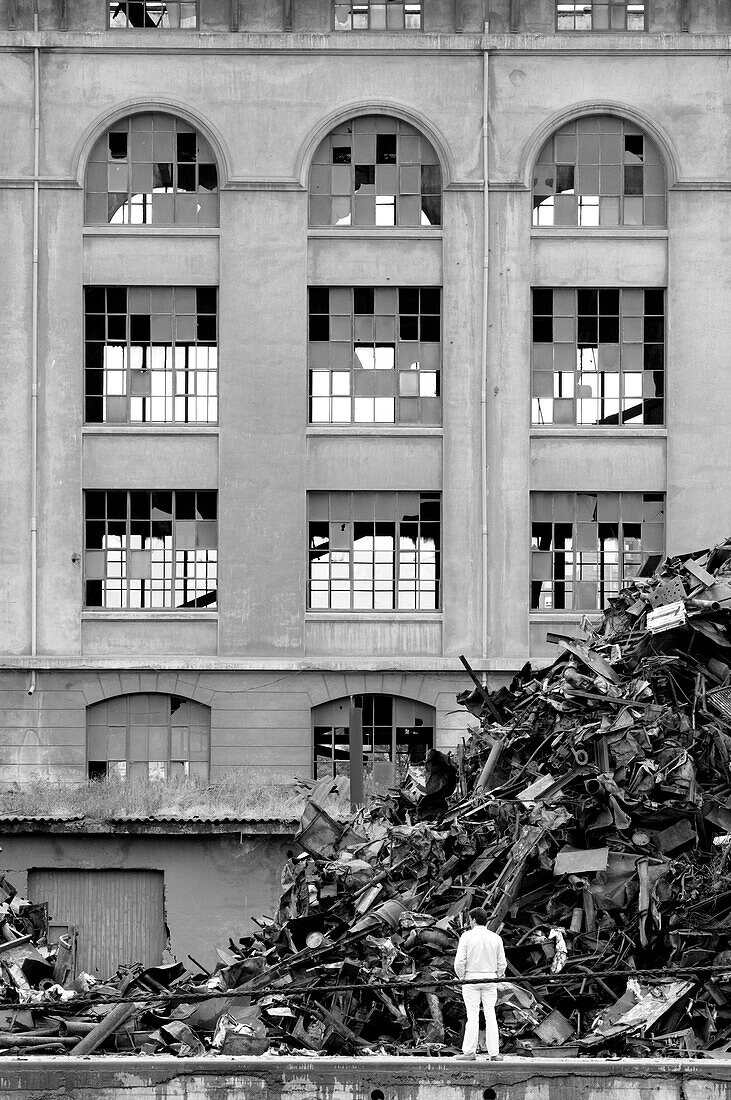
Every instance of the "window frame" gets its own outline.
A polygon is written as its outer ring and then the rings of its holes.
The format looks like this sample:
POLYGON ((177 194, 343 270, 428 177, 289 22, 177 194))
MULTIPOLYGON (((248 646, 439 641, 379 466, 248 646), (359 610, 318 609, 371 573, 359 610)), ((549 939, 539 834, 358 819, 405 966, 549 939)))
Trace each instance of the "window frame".
POLYGON ((176 228, 213 230, 220 227, 220 175, 218 158, 211 142, 194 124, 168 111, 151 109, 122 116, 106 128, 93 144, 87 160, 84 176, 84 227, 113 227, 121 231, 152 226, 158 230, 176 228))
POLYGON ((665 549, 667 496, 665 492, 643 491, 540 491, 530 492, 530 514, 529 613, 543 617, 568 614, 600 614, 609 601, 651 561, 661 559, 665 549), (616 582, 601 575, 601 571, 612 567, 612 560, 600 560, 603 554, 613 555, 615 551, 602 548, 599 527, 617 525, 616 582), (595 590, 594 606, 579 602, 579 588, 582 584, 595 590), (556 574, 555 555, 570 555, 570 573, 556 574), (625 533, 629 525, 640 526, 639 546, 625 549, 624 542, 637 536, 625 533), (550 545, 545 549, 534 543, 542 534, 536 527, 550 527, 550 545), (556 538, 566 538, 566 532, 556 532, 558 526, 571 527, 570 547, 555 547, 556 538), (550 584, 551 607, 540 607, 544 584, 550 584), (556 606, 557 584, 562 586, 561 601, 565 606, 556 606), (596 571, 596 578, 580 574, 583 568, 596 571), (595 556, 596 562, 580 560, 579 555, 595 556), (571 520, 566 519, 570 509, 561 507, 571 501, 571 520), (645 506, 649 518, 656 512, 661 519, 645 518, 645 506), (588 531, 588 527, 596 528, 596 538, 588 531), (565 605, 570 587, 570 606, 565 605), (661 538, 657 538, 657 528, 661 528, 661 538))
POLYGON ((427 232, 442 230, 444 179, 439 153, 428 137, 415 126, 398 117, 384 114, 362 114, 345 119, 324 136, 314 151, 308 174, 308 228, 342 231, 370 229, 386 232, 405 228, 427 232))
POLYGON ((576 34, 597 33, 601 34, 614 33, 647 33, 649 26, 649 0, 577 0, 572 5, 575 9, 582 7, 591 9, 588 13, 591 21, 590 27, 576 27, 575 23, 577 11, 573 11, 574 27, 566 27, 560 26, 561 14, 567 15, 571 13, 561 13, 559 8, 572 3, 572 0, 555 0, 555 28, 557 33, 576 34), (633 13, 628 12, 628 7, 638 7, 641 3, 643 8, 642 14, 643 18, 643 28, 627 26, 628 17, 633 13), (607 9, 607 27, 594 26, 594 17, 597 6, 607 9), (620 11, 624 9, 624 27, 611 26, 612 13, 615 9, 620 11))
POLYGON ((166 781, 176 776, 173 765, 182 765, 182 771, 177 769, 177 775, 188 777, 197 776, 205 782, 210 778, 211 737, 211 707, 182 695, 157 692, 135 692, 109 697, 86 708, 86 770, 88 779, 116 778, 123 781, 133 781, 138 778, 156 779, 166 781), (146 759, 134 760, 133 731, 133 701, 150 699, 167 701, 166 734, 166 758, 149 759, 149 730, 159 728, 148 723, 148 751, 146 759), (183 727, 188 731, 188 751, 186 757, 179 751, 176 755, 174 729, 182 727, 173 721, 173 716, 183 706, 187 707, 189 720, 183 727), (107 731, 106 736, 100 735, 106 742, 106 759, 100 755, 92 757, 92 731, 95 727, 107 731), (191 730, 205 730, 205 748, 191 753, 191 730), (120 703, 124 703, 124 727, 118 722, 110 722, 110 707, 120 703), (119 740, 120 734, 116 734, 118 753, 110 758, 110 745, 114 745, 115 736, 113 731, 124 728, 124 759, 121 759, 119 740), (165 775, 151 775, 149 765, 164 764, 165 775), (90 721, 94 716, 102 713, 102 707, 106 723, 90 721), (134 766, 147 764, 147 776, 142 775, 142 769, 134 766), (201 718, 205 717, 205 722, 190 721, 197 715, 201 718), (100 767, 105 764, 103 775, 100 767), (197 764, 205 767, 190 767, 197 764))
POLYGON ((84 489, 83 494, 84 538, 83 611, 104 613, 120 611, 132 615, 147 611, 161 616, 172 612, 190 614, 218 610, 219 555, 218 490, 148 489, 84 489), (142 602, 145 580, 150 580, 149 597, 155 592, 163 593, 163 602, 133 603, 130 582, 138 583, 142 602), (178 498, 184 494, 193 495, 193 516, 180 515, 181 507, 178 498), (104 517, 99 516, 95 509, 90 516, 90 503, 94 495, 104 497, 104 517), (177 602, 178 589, 182 586, 184 593, 189 583, 196 594, 194 601, 177 602), (99 585, 99 603, 89 602, 89 583, 99 585), (125 497, 126 513, 122 518, 119 500, 109 501, 110 496, 125 497), (134 517, 133 511, 141 505, 143 496, 148 497, 146 510, 134 517), (111 537, 123 540, 120 546, 103 546, 104 541, 111 537), (170 496, 171 510, 162 509, 163 500, 158 499, 170 496), (206 509, 211 515, 201 516, 202 497, 206 497, 206 509), (211 582, 207 588, 197 584, 202 569, 203 579, 211 582), (120 592, 119 602, 109 602, 114 591, 120 592), (152 581, 161 579, 164 583, 153 587, 152 581), (90 541, 99 541, 101 546, 89 545, 90 541), (189 554, 195 555, 191 562, 186 558, 189 554), (194 546, 186 545, 192 537, 194 546))
POLYGON ((115 286, 86 284, 84 288, 84 385, 85 425, 106 426, 131 425, 142 428, 166 425, 190 428, 218 425, 218 286, 115 286), (170 416, 158 420, 147 414, 133 418, 135 403, 140 403, 143 415, 148 402, 153 409, 161 402, 170 416), (215 417, 187 417, 189 403, 193 404, 196 415, 200 402, 215 411, 215 417), (122 349, 122 367, 109 367, 110 349, 122 349), (107 393, 109 375, 115 375, 124 393, 107 393), (104 311, 89 308, 90 299, 104 295, 104 311), (89 393, 96 373, 101 375, 102 394, 89 393), (177 308, 178 302, 191 294, 195 303, 189 308, 177 308), (132 302, 147 295, 149 307, 133 309, 132 302), (200 306, 203 299, 212 294, 214 298, 214 311, 200 306), (109 415, 109 402, 115 402, 113 408, 124 409, 125 417, 109 415), (101 348, 101 364, 89 365, 95 348, 101 348), (101 403, 101 417, 93 418, 89 415, 95 401, 101 403), (88 332, 98 330, 101 324, 104 328, 104 339, 92 338, 88 332), (181 377, 194 391, 177 390, 181 377), (177 412, 181 402, 186 415, 178 419, 177 412), (154 393, 155 385, 162 380, 162 393, 154 393), (214 339, 204 333, 212 323, 214 339), (139 331, 140 324, 149 334, 143 337, 139 331), (125 295, 124 311, 120 306, 120 296, 125 295), (169 297, 170 310, 162 308, 169 297), (124 319, 124 333, 122 337, 120 319, 124 319), (110 299, 118 307, 110 310, 110 299), (119 329, 116 337, 109 334, 119 329))
POLYGON ((183 30, 187 32, 200 30, 200 0, 108 0, 107 7, 107 29, 115 31, 134 31, 183 30), (160 22, 140 26, 115 24, 112 22, 113 16, 112 7, 128 6, 129 3, 136 3, 143 6, 145 18, 148 14, 148 5, 167 9, 172 5, 195 9, 195 24, 181 25, 182 14, 178 16, 179 20, 178 26, 163 26, 162 21, 167 13, 169 19, 169 11, 161 12, 160 22))
POLYGON ((357 615, 367 614, 412 615, 439 614, 442 609, 442 493, 418 491, 320 491, 307 492, 306 613, 316 615, 339 613, 357 615), (372 542, 372 546, 357 550, 356 526, 372 528, 372 535, 361 535, 372 542), (313 528, 319 526, 328 530, 327 539, 315 546, 313 539, 324 537, 313 528), (375 546, 378 537, 391 539, 391 549, 375 546), (325 605, 318 605, 312 598, 317 591, 325 594, 325 605), (313 577, 312 564, 323 565, 322 576, 313 577), (333 600, 334 593, 347 593, 348 603, 333 600), (391 593, 391 603, 377 599, 377 593, 391 593), (426 602, 433 589, 433 606, 418 606, 426 602), (438 519, 428 518, 436 503, 438 519), (415 524, 417 538, 413 539, 408 527, 415 524), (401 546, 401 541, 412 538, 411 548, 401 546), (435 536, 431 548, 426 544, 430 536, 435 536), (409 606, 408 595, 411 590, 414 604, 409 606), (362 604, 356 597, 359 592, 364 594, 362 604), (372 596, 371 605, 366 604, 366 595, 372 596), (407 509, 417 504, 416 513, 407 509), (326 511, 327 519, 319 516, 326 511), (393 531, 383 530, 392 525, 393 531))
POLYGON ((531 230, 651 230, 656 231, 667 230, 668 182, 666 159, 658 141, 638 124, 620 115, 598 112, 591 112, 573 118, 552 132, 539 149, 532 168, 531 191, 531 230))
POLYGON ((430 744, 425 748, 424 757, 435 744, 436 732, 436 708, 419 700, 383 692, 369 692, 350 697, 330 700, 311 708, 312 776, 316 779, 346 774, 348 770, 338 770, 338 764, 349 764, 349 753, 339 759, 337 752, 338 745, 344 746, 348 741, 337 737, 337 730, 349 731, 349 725, 329 724, 317 720, 324 717, 335 717, 335 712, 342 709, 345 722, 349 722, 351 698, 360 704, 364 712, 369 708, 374 720, 370 723, 366 722, 366 713, 363 717, 364 771, 371 770, 375 782, 378 783, 376 767, 391 771, 391 783, 401 762, 399 758, 408 754, 399 751, 399 747, 409 744, 405 739, 399 740, 399 732, 411 729, 430 734, 430 744), (389 760, 377 759, 378 754, 376 738, 378 730, 382 732, 390 727, 389 760), (390 723, 375 722, 376 705, 383 706, 383 700, 389 700, 391 714, 390 723), (322 753, 318 754, 318 729, 320 739, 328 735, 324 731, 329 730, 332 740, 329 758, 322 753), (407 708, 413 708, 413 722, 399 722, 399 710, 402 718, 407 708), (318 770, 318 759, 322 761, 329 759, 331 766, 326 775, 322 764, 318 770), (425 724, 424 718, 430 718, 430 724, 425 724))
POLYGON ((662 429, 665 425, 665 384, 667 329, 667 287, 561 287, 531 287, 532 311, 531 355, 531 427, 561 430, 573 428, 613 428, 619 431, 638 427, 662 429), (579 419, 579 404, 582 400, 617 403, 617 412, 601 420, 579 419), (631 400, 641 407, 643 418, 655 403, 662 413, 661 419, 626 420, 624 404, 631 400), (556 419, 556 401, 573 402, 573 419, 556 419), (536 340, 536 329, 550 317, 552 340, 536 340), (551 400, 551 420, 543 421, 536 416, 536 408, 546 399, 551 400), (617 322, 616 340, 602 339, 605 323, 616 316, 617 322), (556 339, 557 322, 562 325, 570 322, 573 330, 572 340, 556 339), (602 311, 602 296, 616 294, 618 302, 616 314, 609 310, 602 311), (537 296, 550 294, 552 311, 550 315, 536 308, 537 296), (662 294, 662 314, 648 311, 648 296, 662 294), (581 295, 595 295, 596 314, 581 309, 581 295), (579 390, 588 374, 587 381, 596 380, 597 395, 580 395, 579 390), (617 377, 617 394, 599 394, 607 379, 617 377), (627 394, 629 376, 639 376, 641 394, 627 394), (596 336, 590 340, 587 333, 580 340, 582 324, 588 329, 595 317, 596 321, 596 336), (581 351, 596 352, 593 365, 581 366, 581 351), (631 312, 631 295, 642 294, 641 312, 631 312), (655 332, 652 322, 662 318, 661 339, 648 339, 655 332), (564 298, 572 296, 571 312, 556 302, 557 294, 564 298), (536 362, 544 357, 546 348, 550 348, 552 367, 536 362), (571 349, 571 363, 561 364, 562 349, 571 349), (550 396, 536 390, 546 388, 549 373, 552 379, 550 396), (660 348, 661 369, 656 364, 656 348, 660 348), (565 383, 571 394, 557 393, 565 383), (662 393, 649 393, 659 383, 662 393), (632 364, 628 361, 633 355, 639 361, 632 364))
POLYGON ((424 0, 332 0, 331 13, 331 30, 336 33, 409 33, 420 32, 424 30, 424 0), (389 9, 396 7, 402 8, 403 26, 388 26, 388 19, 389 9), (352 23, 356 8, 366 8, 368 27, 354 27, 352 23), (384 8, 384 27, 372 27, 371 9, 375 6, 384 8), (350 26, 339 25, 337 18, 337 8, 349 8, 350 26), (406 26, 408 7, 418 7, 418 26, 406 26))
POLYGON ((435 286, 398 287, 380 286, 354 287, 308 286, 308 425, 312 427, 433 427, 442 425, 442 357, 443 351, 442 288, 435 286), (377 363, 379 349, 393 352, 393 366, 379 367, 377 363), (391 403, 391 418, 375 415, 380 402, 391 403), (358 352, 367 353, 373 351, 373 367, 366 367, 358 352), (438 313, 430 307, 429 296, 438 295, 438 313), (327 401, 328 417, 314 415, 315 408, 323 408, 327 401), (335 414, 344 411, 346 402, 349 414, 346 419, 335 414), (362 415, 370 403, 373 408, 372 416, 362 415), (435 327, 439 330, 437 339, 429 338, 435 327), (327 339, 312 339, 321 336, 327 327, 327 339), (327 384, 327 393, 314 391, 327 384), (325 295, 327 299, 327 314, 322 307, 325 295), (416 295, 416 304, 408 299, 416 295))

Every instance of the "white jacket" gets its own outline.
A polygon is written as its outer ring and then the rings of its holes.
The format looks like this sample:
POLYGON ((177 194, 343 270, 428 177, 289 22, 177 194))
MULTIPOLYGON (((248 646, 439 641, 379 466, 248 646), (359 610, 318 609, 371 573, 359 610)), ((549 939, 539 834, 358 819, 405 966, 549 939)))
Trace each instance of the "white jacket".
POLYGON ((460 980, 481 977, 503 977, 506 969, 506 961, 502 939, 498 934, 489 930, 484 926, 477 925, 461 935, 459 942, 454 964, 455 973, 460 980))

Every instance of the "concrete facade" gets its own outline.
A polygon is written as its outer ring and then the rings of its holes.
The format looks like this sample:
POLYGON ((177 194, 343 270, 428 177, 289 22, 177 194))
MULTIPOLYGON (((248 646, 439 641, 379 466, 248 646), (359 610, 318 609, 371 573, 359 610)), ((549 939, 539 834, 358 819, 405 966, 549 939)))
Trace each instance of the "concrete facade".
POLYGON ((731 155, 729 138, 731 11, 723 0, 649 0, 645 33, 556 33, 551 0, 425 0, 423 31, 392 33, 335 33, 327 0, 201 1, 199 30, 108 30, 102 0, 41 1, 36 31, 30 0, 7 0, 0 12, 0 187, 6 224, 0 287, 5 307, 4 399, 0 405, 2 652, 0 656, 0 780, 20 779, 34 771, 73 779, 86 775, 86 707, 121 694, 152 692, 184 696, 211 707, 211 770, 264 767, 283 778, 312 768, 311 708, 327 700, 375 691, 434 705, 436 745, 454 747, 468 725, 453 696, 468 684, 458 659, 461 652, 497 682, 528 660, 551 659, 546 631, 575 631, 583 613, 529 611, 530 492, 663 492, 666 553, 677 554, 719 540, 731 531, 729 421, 731 155), (214 426, 85 424, 83 403, 83 287, 110 286, 218 286, 221 416, 214 426), (438 286, 442 289, 443 421, 441 426, 307 425, 307 286, 438 286), (530 422, 531 287, 666 287, 666 416, 662 426, 532 427, 530 422), (83 608, 83 492, 94 489, 217 490, 219 571, 217 610, 104 611, 83 608), (307 491, 439 491, 442 495, 442 599, 439 611, 306 611, 307 491), (84 180, 89 151, 112 122, 140 111, 166 111, 195 126, 214 148, 220 177, 220 225, 213 228, 84 225, 84 180), (637 125, 662 151, 668 186, 668 227, 531 228, 531 188, 534 162, 545 141, 566 122, 592 114, 611 114, 637 125), (308 175, 313 153, 335 124, 364 114, 397 117, 426 135, 438 153, 444 182, 442 227, 308 227, 308 175), (38 100, 38 175, 34 174, 34 93, 38 100), (37 310, 34 306, 34 224, 37 231, 37 310), (37 343, 37 417, 33 392, 34 339, 37 343))
POLYGON ((702 1061, 645 1059, 641 1061, 592 1059, 511 1059, 497 1065, 479 1061, 470 1065, 450 1059, 394 1058, 261 1058, 253 1059, 218 1057, 204 1059, 116 1057, 98 1056, 0 1060, 0 1095, 30 1100, 41 1094, 51 1100, 73 1096, 79 1100, 143 1100, 153 1095, 160 1100, 229 1100, 233 1096, 254 1100, 455 1100, 577 1100, 583 1098, 624 1097, 642 1100, 726 1100, 731 1090, 726 1066, 702 1061))
MULTIPOLYGON (((164 878, 164 921, 169 933, 169 950, 175 958, 189 967, 188 954, 192 954, 199 963, 213 971, 218 961, 214 950, 256 930, 251 918, 276 915, 281 891, 280 872, 291 838, 286 825, 266 824, 256 829, 244 821, 237 828, 229 824, 216 826, 127 824, 96 832, 57 823, 50 834, 39 830, 23 832, 20 824, 3 841, 5 871, 22 897, 28 895, 28 873, 108 870, 122 872, 149 870, 161 872, 164 878)), ((79 925, 79 969, 90 969, 89 960, 95 951, 111 960, 110 973, 128 956, 119 914, 110 913, 91 928, 81 912, 55 912, 51 904, 48 917, 55 926, 68 920, 79 925)), ((159 965, 159 957, 149 960, 159 965)))

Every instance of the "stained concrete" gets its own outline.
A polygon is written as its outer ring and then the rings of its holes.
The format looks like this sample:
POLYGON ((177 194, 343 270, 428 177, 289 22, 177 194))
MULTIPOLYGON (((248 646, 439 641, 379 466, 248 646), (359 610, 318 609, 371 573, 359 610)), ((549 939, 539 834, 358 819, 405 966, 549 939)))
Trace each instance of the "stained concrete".
POLYGON ((413 34, 330 34, 331 0, 295 0, 292 34, 283 34, 282 0, 205 0, 201 31, 105 31, 101 0, 40 1, 40 80, 38 657, 31 654, 30 449, 33 109, 32 4, 15 0, 15 32, 4 31, 12 5, 0 11, 2 197, 7 236, 0 292, 10 315, 0 432, 0 487, 9 521, 0 527, 0 746, 0 779, 20 779, 31 770, 80 779, 85 765, 85 705, 123 691, 169 690, 211 706, 211 768, 265 768, 286 777, 311 769, 311 706, 356 691, 387 691, 435 705, 437 747, 454 747, 467 724, 453 697, 467 685, 458 654, 505 678, 527 660, 554 656, 545 632, 573 630, 582 615, 528 612, 530 490, 642 490, 667 493, 667 551, 673 555, 724 537, 731 527, 728 363, 731 323, 726 262, 729 246, 728 36, 731 6, 718 0, 651 0, 647 34, 555 34, 555 0, 435 0, 424 4, 425 31, 413 34), (668 286, 667 426, 633 430, 530 428, 530 287, 668 286), (82 288, 106 282, 136 285, 220 285, 220 422, 216 428, 83 425, 82 288), (306 285, 441 285, 443 296, 443 425, 404 429, 307 427, 306 285), (443 493, 443 608, 438 614, 319 614, 306 611, 306 492, 315 489, 397 489, 412 486, 443 493), (179 486, 219 490, 220 609, 190 612, 109 612, 82 609, 83 489, 179 486), (142 107, 176 112, 207 134, 219 158, 221 219, 218 227, 83 226, 83 185, 87 153, 112 119, 142 107), (534 159, 551 132, 576 115, 609 111, 638 123, 664 152, 668 182, 668 228, 532 228, 530 189, 534 159), (308 227, 306 176, 315 147, 334 124, 360 112, 392 113, 426 132, 440 153, 445 182, 443 227, 308 227), (482 397, 483 282, 487 235, 486 386, 482 397), (482 122, 488 135, 488 194, 483 187, 482 122), (41 670, 34 697, 28 696, 30 667, 41 670), (138 667, 161 670, 139 688, 138 667), (487 492, 487 532, 482 531, 483 474, 487 492), (487 541, 487 584, 483 584, 483 536, 487 541))
MULTIPOLYGON (((227 947, 229 940, 254 931, 253 919, 275 915, 280 893, 280 872, 292 840, 284 828, 284 835, 246 835, 244 831, 213 835, 195 835, 193 823, 186 835, 112 835, 66 835, 56 829, 51 833, 5 835, 3 839, 3 868, 21 895, 27 893, 27 873, 30 868, 84 870, 156 870, 164 873, 165 917, 170 933, 170 949, 175 957, 187 965, 189 953, 211 970, 217 962, 215 947, 227 947)), ((75 914, 50 912, 51 921, 80 920, 75 914)), ((30 898, 41 903, 46 898, 30 898)))
POLYGON ((668 1060, 509 1059, 500 1063, 408 1058, 349 1059, 329 1058, 277 1058, 239 1059, 216 1057, 204 1059, 92 1057, 82 1059, 66 1058, 0 1059, 0 1098, 13 1096, 13 1100, 149 1100, 321 1100, 605 1100, 726 1100, 731 1094, 729 1063, 668 1060))

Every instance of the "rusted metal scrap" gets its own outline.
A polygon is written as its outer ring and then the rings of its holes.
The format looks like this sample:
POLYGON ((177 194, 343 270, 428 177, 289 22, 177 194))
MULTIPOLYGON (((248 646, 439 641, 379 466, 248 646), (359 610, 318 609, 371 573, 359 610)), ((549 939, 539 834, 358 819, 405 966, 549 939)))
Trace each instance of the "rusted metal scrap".
POLYGON ((411 772, 400 786, 352 811, 346 779, 325 780, 312 790, 298 836, 300 852, 286 860, 278 911, 257 923, 257 931, 221 948, 215 973, 171 967, 122 969, 105 983, 74 974, 69 947, 48 946, 42 920, 0 879, 0 974, 9 1011, 0 1014, 0 1048, 28 1053, 123 1050, 184 1055, 206 1053, 459 1054, 464 1013, 452 961, 470 906, 484 905, 506 945, 508 980, 500 984, 498 1010, 503 1052, 731 1057, 731 540, 716 548, 665 561, 654 576, 634 578, 582 638, 552 635, 560 650, 549 668, 523 667, 509 686, 490 692, 473 673, 473 689, 459 697, 477 722, 454 758, 435 751, 425 776, 411 772))

